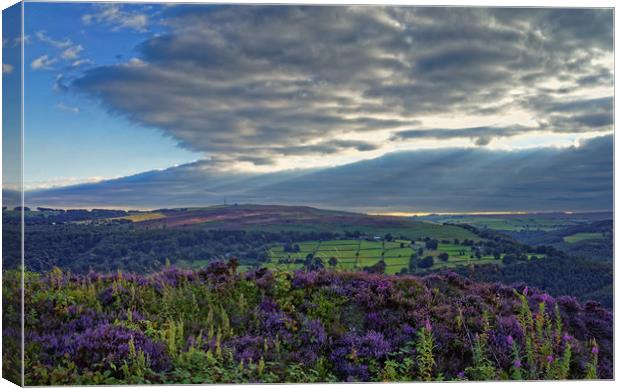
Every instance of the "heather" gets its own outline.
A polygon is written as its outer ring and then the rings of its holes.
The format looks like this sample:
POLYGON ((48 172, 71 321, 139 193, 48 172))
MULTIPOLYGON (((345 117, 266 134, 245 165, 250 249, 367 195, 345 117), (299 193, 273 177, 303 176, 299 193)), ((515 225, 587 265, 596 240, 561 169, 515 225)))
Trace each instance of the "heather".
MULTIPOLYGON (((454 380, 612 379, 612 314, 595 301, 582 304, 572 297, 555 297, 523 285, 508 286, 474 282, 450 272, 419 277, 322 270, 289 272, 258 269, 238 274, 235 262, 215 262, 202 270, 189 271, 172 267, 147 276, 124 273, 74 275, 57 269, 45 274, 26 273, 25 285, 26 341, 25 368, 27 385, 173 383, 303 382, 454 380)), ((19 299, 18 288, 5 288, 4 298, 9 301, 19 299)), ((7 284, 18 279, 18 273, 9 271, 4 274, 7 284)))

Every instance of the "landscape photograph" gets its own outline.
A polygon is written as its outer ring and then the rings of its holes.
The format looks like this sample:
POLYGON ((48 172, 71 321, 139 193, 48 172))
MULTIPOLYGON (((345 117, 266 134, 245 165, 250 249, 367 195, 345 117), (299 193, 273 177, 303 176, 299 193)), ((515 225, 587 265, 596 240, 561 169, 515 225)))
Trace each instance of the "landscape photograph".
POLYGON ((292 5, 47 2, 22 2, 3 10, 2 365, 2 377, 20 386, 319 383, 539 380, 614 380, 614 9, 606 8, 435 7, 380 5, 292 5))

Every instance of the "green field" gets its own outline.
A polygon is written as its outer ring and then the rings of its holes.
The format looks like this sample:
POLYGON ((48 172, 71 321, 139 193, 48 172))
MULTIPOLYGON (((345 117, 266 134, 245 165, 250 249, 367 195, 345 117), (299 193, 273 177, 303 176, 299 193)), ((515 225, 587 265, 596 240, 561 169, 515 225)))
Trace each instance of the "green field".
POLYGON ((596 220, 604 219, 606 213, 576 213, 572 214, 564 213, 532 213, 528 214, 507 214, 503 215, 495 214, 443 215, 432 215, 415 217, 416 219, 429 221, 438 223, 461 224, 468 224, 480 228, 486 228, 505 231, 544 231, 546 232, 561 229, 571 226, 584 225, 596 220))
POLYGON ((509 217, 504 218, 498 217, 457 216, 459 217, 448 217, 437 220, 437 222, 445 222, 459 224, 467 224, 482 228, 488 228, 498 230, 513 231, 530 230, 549 231, 561 228, 574 223, 566 223, 559 220, 534 217, 521 218, 509 217))
MULTIPOLYGON (((411 255, 423 247, 422 257, 433 256, 436 263, 430 269, 451 268, 472 264, 488 264, 493 263, 501 265, 501 260, 497 260, 492 256, 483 256, 479 258, 472 257, 472 247, 463 245, 439 243, 437 250, 429 250, 424 247, 424 242, 420 241, 399 240, 390 242, 359 240, 333 240, 331 241, 307 241, 296 244, 300 247, 300 252, 285 252, 282 245, 272 247, 269 251, 270 262, 266 265, 267 267, 291 270, 302 268, 304 264, 293 262, 297 260, 304 260, 308 254, 321 258, 325 266, 329 266, 328 262, 331 257, 335 257, 339 261, 335 269, 350 270, 361 269, 375 264, 382 259, 386 262, 386 273, 393 274, 400 272, 403 268, 408 269, 411 255), (437 257, 442 253, 446 253, 450 256, 447 261, 442 261, 437 257)), ((530 259, 535 255, 529 254, 530 259)))
POLYGON ((564 237, 564 241, 568 243, 574 243, 586 240, 603 239, 604 237, 602 233, 577 233, 572 235, 564 237))

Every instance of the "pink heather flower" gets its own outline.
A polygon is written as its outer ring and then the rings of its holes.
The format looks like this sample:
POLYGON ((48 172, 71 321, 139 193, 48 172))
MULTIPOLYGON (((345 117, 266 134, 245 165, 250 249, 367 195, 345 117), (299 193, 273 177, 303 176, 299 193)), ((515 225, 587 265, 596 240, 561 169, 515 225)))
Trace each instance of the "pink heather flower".
POLYGON ((573 339, 574 338, 570 335, 566 333, 565 333, 562 338, 563 340, 567 342, 573 339))
POLYGON ((521 368, 522 365, 520 360, 518 359, 514 361, 514 368, 518 369, 521 368))
POLYGON ((598 347, 594 346, 591 351, 591 352, 596 355, 600 352, 599 351, 598 347))
POLYGON ((430 332, 432 330, 432 326, 430 321, 431 320, 427 319, 426 318, 425 325, 426 330, 430 332))
POLYGON ((509 334, 506 338, 506 340, 509 346, 510 344, 510 347, 513 343, 513 337, 510 335, 509 334))
POLYGON ((547 361, 548 363, 552 363, 554 360, 554 359, 553 355, 549 355, 548 357, 547 355, 547 361))
POLYGON ((523 295, 527 295, 528 293, 529 288, 526 286, 523 291, 523 295))

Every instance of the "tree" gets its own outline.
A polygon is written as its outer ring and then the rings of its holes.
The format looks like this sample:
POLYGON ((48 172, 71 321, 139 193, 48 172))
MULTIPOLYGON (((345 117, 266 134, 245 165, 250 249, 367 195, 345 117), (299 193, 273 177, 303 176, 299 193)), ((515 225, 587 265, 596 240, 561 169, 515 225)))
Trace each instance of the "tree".
POLYGON ((433 266, 434 264, 434 260, 432 256, 427 256, 420 260, 417 264, 419 268, 429 268, 433 266))
POLYGON ((438 255, 438 257, 439 259, 445 262, 447 262, 449 258, 449 257, 448 253, 443 252, 438 255))
POLYGON ((416 272, 417 268, 417 263, 418 255, 415 253, 414 253, 410 256, 409 265, 409 272, 414 273, 416 272))
POLYGON ((429 240, 425 242, 426 249, 431 250, 436 250, 438 247, 438 241, 433 239, 434 240, 429 240))
POLYGON ((506 265, 514 264, 517 260, 517 257, 513 254, 507 254, 503 256, 502 262, 506 265))
POLYGON ((338 264, 338 260, 337 258, 332 256, 333 257, 330 257, 328 262, 331 267, 336 267, 338 264))
POLYGON ((379 262, 373 265, 368 267, 364 267, 364 271, 371 273, 383 274, 384 273, 386 268, 386 264, 385 261, 381 260, 379 262))
POLYGON ((384 236, 384 239, 389 242, 393 241, 393 235, 389 233, 384 236))
POLYGON ((304 264, 304 265, 306 269, 311 271, 318 270, 324 268, 324 264, 322 259, 319 257, 314 257, 314 256, 310 258, 307 258, 304 264))

